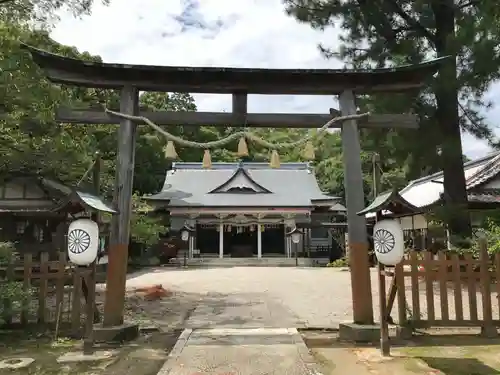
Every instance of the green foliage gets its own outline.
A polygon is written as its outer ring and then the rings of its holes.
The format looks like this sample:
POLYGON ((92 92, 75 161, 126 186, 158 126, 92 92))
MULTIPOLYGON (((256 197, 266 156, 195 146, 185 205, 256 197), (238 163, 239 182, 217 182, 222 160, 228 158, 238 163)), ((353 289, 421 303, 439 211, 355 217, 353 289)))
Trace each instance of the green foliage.
POLYGON ((492 255, 495 254, 500 253, 500 225, 493 220, 488 218, 485 225, 484 232, 486 236, 488 244, 488 253, 492 255))
POLYGON ((136 194, 134 194, 132 203, 133 211, 131 222, 131 237, 137 242, 147 247, 155 245, 162 234, 166 233, 167 229, 163 218, 150 215, 148 215, 152 210, 150 206, 136 194))
MULTIPOLYGON (((23 302, 27 300, 30 296, 30 294, 25 292, 23 286, 23 282, 8 281, 0 279, 0 325, 3 321, 3 317, 14 312, 19 311, 22 306, 23 302), (10 306, 7 311, 6 306, 10 306)), ((13 244, 4 242, 0 244, 0 265, 5 266, 16 260, 13 244)))
MULTIPOLYGON (((92 5, 94 4, 94 0, 6 0, 0 1, 0 19, 11 20, 15 20, 19 22, 34 24, 38 26, 51 26, 54 21, 58 19, 57 12, 61 10, 68 10, 76 16, 86 15, 90 14, 92 5)), ((108 4, 109 0, 103 0, 102 4, 108 4)))

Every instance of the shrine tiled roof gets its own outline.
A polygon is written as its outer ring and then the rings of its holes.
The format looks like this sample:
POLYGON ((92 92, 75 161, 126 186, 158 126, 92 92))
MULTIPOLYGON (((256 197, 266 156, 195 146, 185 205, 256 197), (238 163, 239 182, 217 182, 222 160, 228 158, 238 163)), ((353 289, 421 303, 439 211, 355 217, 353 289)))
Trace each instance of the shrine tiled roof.
POLYGON ((483 190, 471 192, 468 193, 468 201, 471 203, 500 203, 500 189, 486 189, 488 190, 483 190))
POLYGON ((345 211, 345 207, 339 203, 340 199, 323 193, 320 188, 312 170, 308 163, 282 163, 279 168, 270 168, 268 163, 261 163, 213 163, 212 168, 204 169, 200 163, 173 163, 173 169, 167 172, 164 187, 160 193, 145 198, 151 201, 161 201, 170 200, 168 207, 311 207, 315 205, 314 201, 321 201, 324 206, 324 201, 329 201, 339 211, 345 211), (171 199, 168 192, 172 192, 171 199))
MULTIPOLYGON (((441 199, 443 192, 443 173, 439 172, 434 174, 412 181, 405 187, 399 193, 405 200, 417 207, 426 207, 437 202, 441 199)), ((488 181, 497 176, 500 172, 500 152, 498 151, 489 154, 484 157, 464 163, 464 172, 468 191, 474 190, 488 181)))

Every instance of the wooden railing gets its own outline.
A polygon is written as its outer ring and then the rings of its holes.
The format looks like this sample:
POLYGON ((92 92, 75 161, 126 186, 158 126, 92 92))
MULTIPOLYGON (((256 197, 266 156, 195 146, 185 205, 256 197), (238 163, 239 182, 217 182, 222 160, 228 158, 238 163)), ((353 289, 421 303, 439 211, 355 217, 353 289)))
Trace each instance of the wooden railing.
POLYGON ((17 325, 23 326, 32 323, 47 325, 54 325, 58 327, 67 326, 76 334, 80 332, 86 318, 86 302, 82 294, 82 282, 84 278, 89 281, 91 270, 87 268, 80 268, 68 264, 66 253, 60 253, 57 261, 50 261, 48 252, 40 253, 40 261, 35 261, 31 254, 24 254, 20 260, 0 265, 0 283, 8 283, 17 282, 22 289, 24 297, 20 303, 7 299, 1 301, 3 313, 2 319, 4 324, 8 326, 17 325))
POLYGON ((471 253, 461 255, 454 253, 441 252, 436 254, 427 251, 421 252, 411 252, 408 257, 395 267, 392 274, 394 278, 389 292, 388 303, 388 310, 389 316, 395 299, 397 307, 397 323, 402 327, 418 328, 476 326, 490 332, 497 331, 493 328, 500 325, 500 309, 498 296, 500 296, 500 264, 500 254, 490 257, 487 252, 486 243, 481 240, 479 259, 475 259, 471 253))

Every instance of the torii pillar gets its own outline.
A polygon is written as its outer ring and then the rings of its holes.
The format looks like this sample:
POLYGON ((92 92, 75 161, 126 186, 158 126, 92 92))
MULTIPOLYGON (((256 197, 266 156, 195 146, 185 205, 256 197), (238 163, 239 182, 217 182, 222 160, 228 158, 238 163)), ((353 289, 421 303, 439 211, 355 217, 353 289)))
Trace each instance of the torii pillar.
MULTIPOLYGON (((353 311, 353 323, 368 324, 373 323, 373 305, 372 300, 369 258, 367 254, 369 249, 365 217, 356 214, 364 208, 364 197, 362 167, 360 156, 361 152, 358 127, 356 120, 343 121, 341 131, 344 172, 344 182, 347 212, 349 258, 353 311)), ((353 91, 345 91, 339 95, 340 110, 343 116, 356 114, 355 98, 353 91)))

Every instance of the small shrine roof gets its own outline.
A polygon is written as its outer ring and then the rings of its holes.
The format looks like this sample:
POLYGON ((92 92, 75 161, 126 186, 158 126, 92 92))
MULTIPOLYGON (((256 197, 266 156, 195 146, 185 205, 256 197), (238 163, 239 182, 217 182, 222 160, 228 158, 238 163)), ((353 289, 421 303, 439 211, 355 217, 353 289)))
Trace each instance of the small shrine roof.
POLYGON ((402 216, 413 215, 420 212, 420 209, 410 203, 403 198, 399 194, 397 190, 392 190, 381 194, 376 197, 371 204, 361 211, 356 214, 361 215, 365 215, 369 213, 374 213, 384 211, 389 211, 391 214, 391 216, 402 216))

